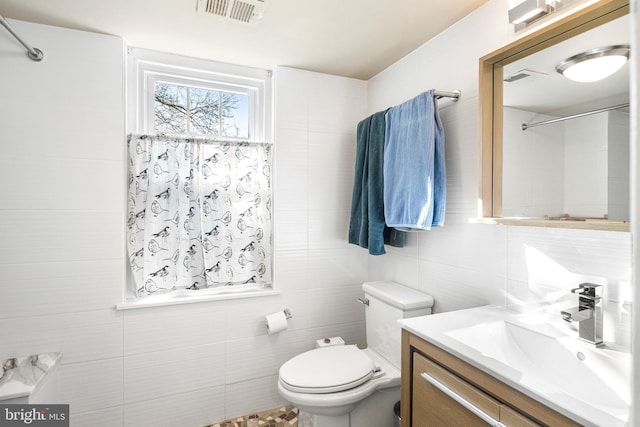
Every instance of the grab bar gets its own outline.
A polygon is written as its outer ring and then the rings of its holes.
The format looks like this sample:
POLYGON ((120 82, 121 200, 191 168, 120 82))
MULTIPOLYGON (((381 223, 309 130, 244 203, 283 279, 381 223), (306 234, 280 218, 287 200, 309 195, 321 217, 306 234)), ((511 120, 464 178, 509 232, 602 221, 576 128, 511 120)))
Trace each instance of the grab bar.
POLYGON ((505 425, 487 414, 479 408, 451 389, 427 373, 422 373, 421 377, 428 381, 432 385, 464 407, 484 421, 494 427, 506 427, 505 425))

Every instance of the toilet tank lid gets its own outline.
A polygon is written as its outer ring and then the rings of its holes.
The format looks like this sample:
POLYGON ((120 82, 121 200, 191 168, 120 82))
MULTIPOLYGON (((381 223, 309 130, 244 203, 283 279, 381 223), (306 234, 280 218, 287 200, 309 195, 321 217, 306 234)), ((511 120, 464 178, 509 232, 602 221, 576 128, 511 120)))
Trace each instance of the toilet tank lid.
POLYGON ((376 281, 364 283, 362 287, 365 293, 402 310, 411 310, 427 308, 431 308, 434 303, 433 297, 429 295, 410 288, 392 281, 376 281))

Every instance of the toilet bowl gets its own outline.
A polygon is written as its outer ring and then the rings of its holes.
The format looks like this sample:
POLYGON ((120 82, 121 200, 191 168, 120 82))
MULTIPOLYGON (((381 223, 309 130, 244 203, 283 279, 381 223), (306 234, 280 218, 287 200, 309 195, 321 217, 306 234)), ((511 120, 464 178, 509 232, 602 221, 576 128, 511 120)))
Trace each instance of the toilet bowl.
POLYGON ((401 337, 399 319, 430 314, 433 303, 433 297, 393 282, 383 281, 363 283, 365 298, 358 301, 365 303, 365 318, 368 348, 360 349, 354 345, 342 345, 318 348, 299 354, 283 364, 279 370, 278 391, 282 397, 301 410, 311 415, 314 427, 385 427, 393 424, 393 406, 400 398, 400 369, 401 337))
POLYGON ((400 370, 370 349, 359 350, 356 345, 346 345, 321 348, 305 352, 291 359, 281 366, 278 386, 279 394, 298 408, 311 414, 335 416, 349 413, 364 399, 379 389, 400 387, 400 370))

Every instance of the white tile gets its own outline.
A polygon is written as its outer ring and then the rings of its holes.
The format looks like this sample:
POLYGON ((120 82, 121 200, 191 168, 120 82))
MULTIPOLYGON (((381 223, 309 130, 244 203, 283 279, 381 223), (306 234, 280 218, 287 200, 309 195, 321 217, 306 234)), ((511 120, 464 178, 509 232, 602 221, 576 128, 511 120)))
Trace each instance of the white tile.
POLYGON ((293 331, 283 331, 281 333, 238 340, 228 341, 225 369, 226 377, 226 384, 233 384, 258 378, 276 375, 281 365, 292 357, 308 349, 306 336, 305 332, 293 331))
POLYGON ((312 81, 309 97, 309 130, 323 132, 355 132, 357 123, 366 116, 366 93, 367 83, 361 80, 349 79, 317 73, 307 74, 312 81))
POLYGON ((118 407, 109 408, 93 411, 79 413, 75 413, 70 419, 70 427, 108 427, 123 426, 123 406, 116 406, 118 407))
POLYGON ((419 265, 419 290, 429 294, 434 297, 434 312, 444 312, 480 306, 490 304, 504 305, 506 301, 505 278, 482 271, 472 270, 437 263, 421 261, 419 265))
POLYGON ((276 251, 283 250, 306 250, 308 246, 308 234, 307 227, 308 225, 307 210, 291 210, 278 212, 274 219, 274 247, 276 251))
POLYGON ((348 285, 335 285, 327 283, 324 288, 318 288, 308 291, 293 293, 287 296, 291 309, 295 311, 297 318, 301 323, 301 328, 314 328, 332 325, 355 323, 364 321, 364 306, 356 300, 363 296, 362 285, 363 281, 358 281, 348 285))
POLYGON ((508 227, 508 274, 510 279, 555 287, 559 289, 569 289, 576 286, 579 281, 592 277, 591 281, 599 279, 614 282, 618 281, 629 282, 631 273, 631 248, 630 237, 628 233, 580 230, 522 227, 508 227))
POLYGON ((276 149, 276 164, 281 168, 285 170, 290 170, 290 168, 295 168, 306 167, 308 163, 308 156, 309 134, 307 130, 290 129, 285 127, 279 127, 277 130, 275 145, 276 149))
POLYGON ((477 123, 473 120, 469 120, 477 110, 477 98, 465 99, 442 111, 441 116, 445 133, 445 156, 447 188, 447 214, 454 213, 462 213, 475 216, 477 208, 479 167, 479 152, 477 146, 471 142, 476 140, 478 132, 477 123))
POLYGON ((94 311, 3 319, 0 331, 0 342, 4 343, 0 348, 0 358, 4 358, 51 352, 62 352, 61 363, 64 365, 122 356, 122 314, 112 309, 94 311))
POLYGON ((267 335, 266 322, 266 315, 282 311, 287 308, 282 295, 268 297, 244 299, 232 301, 228 302, 226 310, 226 319, 225 323, 226 327, 225 340, 228 341, 267 335))
POLYGON ((299 129, 307 129, 309 121, 308 114, 309 79, 307 74, 295 69, 283 67, 277 67, 275 82, 275 113, 278 128, 299 129))
POLYGON ((431 229, 431 231, 417 232, 419 257, 422 260, 462 267, 467 269, 478 270, 485 270, 494 274, 504 275, 505 267, 505 227, 482 224, 469 224, 468 216, 452 214, 447 217, 444 226, 431 229))
POLYGON ((130 356, 124 357, 124 402, 128 404, 172 395, 220 385, 224 384, 224 368, 225 354, 224 343, 220 344, 209 344, 130 356))
POLYGON ((277 220, 280 215, 290 215, 293 211, 298 215, 303 215, 303 213, 308 207, 308 181, 306 175, 300 175, 292 174, 288 176, 279 175, 275 182, 274 195, 274 218, 277 220))
POLYGON ((3 195, 3 209, 41 210, 50 209, 61 210, 83 210, 88 211, 105 210, 117 210, 122 204, 126 163, 119 161, 80 159, 3 156, 0 160, 0 190, 3 195), (25 170, 32 171, 25 174, 25 170), (20 177, 18 182, 16 177, 20 177))
POLYGON ((223 302, 202 302, 195 304, 186 304, 161 307, 150 307, 145 309, 124 311, 124 356, 162 351, 176 348, 223 342, 225 338, 225 332, 226 310, 223 302))
POLYGON ((377 256, 369 256, 369 265, 366 281, 391 280, 395 280, 401 283, 405 283, 408 285, 412 283, 410 280, 401 280, 398 276, 398 271, 402 270, 401 273, 406 273, 407 270, 412 271, 415 278, 413 282, 417 285, 417 258, 413 257, 409 258, 397 253, 386 253, 388 254, 377 256), (403 266, 409 265, 408 269, 403 266))
POLYGON ((355 131, 345 133, 315 132, 309 132, 309 169, 308 173, 309 187, 309 209, 327 209, 350 210, 355 170, 356 138, 355 131))
POLYGON ((358 122, 365 118, 366 114, 366 109, 365 104, 361 100, 350 98, 337 96, 330 94, 320 94, 310 99, 309 105, 309 130, 316 132, 355 132, 358 122))
POLYGON ((356 132, 355 128, 347 132, 309 132, 308 136, 309 146, 308 150, 309 154, 309 167, 313 173, 321 173, 323 177, 334 173, 353 173, 356 159, 356 132))
POLYGON ((166 427, 202 427, 225 420, 225 389, 223 385, 218 387, 207 388, 191 392, 174 394, 168 397, 138 402, 124 406, 124 426, 137 427, 143 426, 166 427))
POLYGON ((274 268, 274 278, 275 288, 284 292, 304 289, 308 289, 311 285, 308 274, 307 250, 294 250, 292 251, 280 250, 275 251, 274 268))
POLYGON ((369 263, 370 266, 368 280, 374 281, 381 280, 391 280, 411 288, 418 288, 418 259, 414 256, 400 252, 392 252, 388 250, 388 246, 384 246, 387 250, 387 254, 379 256, 369 256, 369 263))
POLYGON ((306 72, 309 79, 313 79, 313 84, 310 88, 309 95, 313 98, 319 95, 324 95, 331 94, 335 96, 351 99, 355 101, 362 102, 366 101, 366 97, 367 81, 356 79, 314 72, 306 72))
POLYGON ((35 261, 39 263, 65 261, 117 259, 122 260, 124 256, 124 238, 123 213, 118 211, 106 212, 93 211, 80 212, 66 211, 0 211, 0 232, 3 237, 0 241, 0 258, 6 264, 16 264, 35 261))
POLYGON ((69 404, 72 418, 76 413, 93 411, 123 405, 123 381, 122 358, 114 358, 89 362, 64 365, 60 367, 60 377, 61 400, 69 404))
POLYGON ((364 321, 362 322, 358 322, 346 324, 328 326, 317 328, 308 329, 308 347, 313 349, 316 345, 316 341, 320 339, 335 337, 342 337, 346 345, 356 345, 361 349, 366 348, 367 344, 366 339, 366 325, 364 321))
POLYGON ((280 211, 306 209, 308 201, 307 195, 308 181, 308 155, 307 132, 298 130, 280 129, 277 134, 275 153, 274 178, 274 195, 276 216, 280 211))
POLYGON ((346 247, 348 238, 350 211, 343 210, 337 211, 328 209, 324 210, 313 210, 308 212, 308 220, 309 246, 310 250, 323 249, 334 249, 342 250, 346 247))
MULTIPOLYGON (((43 26, 22 21, 14 21, 18 34, 28 34, 26 39, 42 40, 40 47, 46 54, 46 62, 39 63, 44 67, 32 67, 17 55, 5 64, 2 86, 3 99, 11 100, 0 105, 0 127, 7 143, 15 138, 16 143, 3 144, 4 155, 20 155, 54 157, 116 160, 124 167, 122 160, 124 127, 123 113, 123 40, 118 37, 76 31, 50 26, 43 26), (86 52, 81 58, 75 56, 75 52, 86 52), (26 82, 38 82, 34 84, 23 84, 26 82)), ((29 173, 38 176, 37 168, 29 167, 29 173)), ((8 39, 4 49, 14 45, 8 39)), ((27 174, 22 172, 21 179, 27 174)))
POLYGON ((361 284, 367 276, 367 251, 355 245, 348 244, 345 239, 344 246, 341 248, 310 250, 308 259, 309 271, 309 279, 314 289, 324 289, 330 287, 346 285, 361 284))
POLYGON ((125 264, 122 260, 93 260, 73 262, 58 262, 40 263, 36 257, 32 263, 8 264, 1 265, 3 273, 0 277, 0 318, 20 317, 111 308, 121 301, 123 280, 125 264))
POLYGON ((274 375, 229 385, 226 388, 225 418, 228 419, 255 413, 289 404, 278 394, 277 387, 278 376, 274 375))
POLYGON ((329 169, 325 169, 324 171, 316 173, 310 171, 309 182, 309 188, 308 205, 310 210, 319 211, 327 210, 332 211, 347 211, 346 219, 348 223, 352 205, 354 178, 354 172, 349 172, 339 173, 329 169))
POLYGON ((515 306, 533 304, 543 302, 555 302, 559 299, 568 295, 568 291, 559 291, 558 288, 542 283, 526 282, 515 280, 507 280, 507 286, 508 294, 507 301, 507 305, 515 306))
MULTIPOLYGON (((0 104, 0 122, 4 135, 20 135, 20 143, 3 144, 7 156, 17 157, 25 155, 25 146, 29 147, 28 156, 36 156, 53 161, 58 158, 64 158, 117 161, 126 167, 124 127, 119 115, 115 119, 104 116, 109 106, 102 105, 96 108, 75 107, 73 117, 68 120, 64 120, 63 116, 58 114, 51 114, 51 105, 44 103, 32 103, 21 112, 13 103, 0 104), (70 126, 84 125, 86 132, 69 132, 70 126), (37 126, 33 125, 34 117, 44 119, 47 123, 37 126)), ((24 85, 20 85, 23 91, 24 85)))

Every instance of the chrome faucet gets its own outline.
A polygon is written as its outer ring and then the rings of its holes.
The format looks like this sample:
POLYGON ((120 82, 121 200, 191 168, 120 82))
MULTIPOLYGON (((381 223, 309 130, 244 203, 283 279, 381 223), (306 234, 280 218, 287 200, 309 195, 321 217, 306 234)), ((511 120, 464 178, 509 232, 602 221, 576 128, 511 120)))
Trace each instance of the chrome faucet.
POLYGON ((598 346, 603 344, 603 321, 602 308, 600 304, 601 298, 600 294, 602 286, 589 283, 581 283, 579 287, 571 290, 572 293, 576 293, 579 297, 578 306, 561 311, 562 319, 568 322, 578 321, 579 338, 583 340, 598 346))

